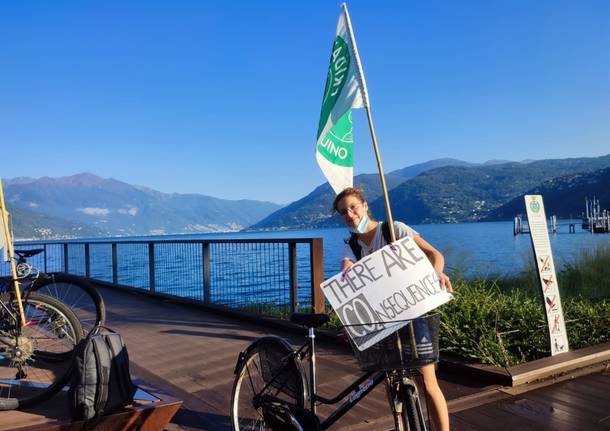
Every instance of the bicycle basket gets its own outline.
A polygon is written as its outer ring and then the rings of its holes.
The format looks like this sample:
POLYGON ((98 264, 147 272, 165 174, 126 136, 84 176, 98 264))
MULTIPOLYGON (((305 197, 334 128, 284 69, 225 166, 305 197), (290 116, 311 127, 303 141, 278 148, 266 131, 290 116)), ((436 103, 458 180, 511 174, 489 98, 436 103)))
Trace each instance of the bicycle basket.
POLYGON ((440 315, 436 313, 430 313, 418 318, 362 352, 350 340, 355 356, 358 360, 362 370, 389 370, 396 369, 417 368, 437 362, 439 357, 439 341, 440 315), (416 342, 415 355, 412 348, 411 337, 411 326, 413 329, 416 342))

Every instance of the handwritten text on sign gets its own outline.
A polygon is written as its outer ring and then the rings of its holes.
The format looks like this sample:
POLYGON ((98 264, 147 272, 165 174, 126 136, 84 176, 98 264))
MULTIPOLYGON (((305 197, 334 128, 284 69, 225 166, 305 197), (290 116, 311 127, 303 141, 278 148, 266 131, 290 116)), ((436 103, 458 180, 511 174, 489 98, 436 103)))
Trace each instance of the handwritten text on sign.
POLYGON ((449 301, 453 296, 440 287, 438 275, 425 255, 412 238, 404 237, 353 264, 347 272, 338 274, 324 282, 321 286, 325 295, 359 350, 364 350, 407 324, 411 320, 449 301))

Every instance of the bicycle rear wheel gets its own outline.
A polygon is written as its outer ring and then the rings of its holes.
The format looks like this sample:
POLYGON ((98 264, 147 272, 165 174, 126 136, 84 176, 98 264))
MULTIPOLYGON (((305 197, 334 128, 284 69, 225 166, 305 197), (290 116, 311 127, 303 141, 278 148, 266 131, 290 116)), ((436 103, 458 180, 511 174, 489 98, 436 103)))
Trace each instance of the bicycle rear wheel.
POLYGON ((275 337, 264 337, 256 342, 250 347, 238 368, 232 392, 231 411, 231 424, 234 431, 256 430, 260 431, 271 430, 270 424, 266 423, 263 413, 263 403, 260 397, 276 400, 287 405, 295 405, 301 408, 305 407, 305 380, 302 368, 293 355, 293 351, 285 340, 275 337))
POLYGON ((105 324, 105 316, 106 312, 103 300, 98 290, 86 280, 78 277, 63 273, 52 273, 48 274, 41 274, 37 279, 33 280, 29 289, 53 298, 67 305, 77 316, 83 328, 85 334, 89 332, 94 326, 105 324))
POLYGON ((4 307, 0 307, 0 410, 6 410, 30 407, 49 398, 63 388, 69 380, 73 364, 74 348, 82 338, 83 330, 77 317, 66 305, 52 298, 32 291, 23 302, 26 325, 22 328, 14 318, 18 316, 18 305, 13 295, 4 294, 1 299, 4 307))

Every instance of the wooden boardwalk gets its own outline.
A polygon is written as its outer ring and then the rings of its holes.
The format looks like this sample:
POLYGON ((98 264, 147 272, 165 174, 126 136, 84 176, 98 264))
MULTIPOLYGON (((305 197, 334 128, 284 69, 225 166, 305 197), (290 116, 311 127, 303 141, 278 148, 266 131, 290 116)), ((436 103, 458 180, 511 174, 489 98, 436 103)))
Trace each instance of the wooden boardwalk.
MULTIPOLYGON (((286 333, 183 305, 128 293, 102 287, 101 291, 108 308, 108 325, 119 332, 125 337, 132 363, 132 374, 164 390, 174 397, 184 401, 183 406, 173 419, 174 429, 199 430, 230 430, 229 409, 234 367, 239 353, 258 337, 272 333, 286 337, 296 346, 304 340, 302 336, 286 333)), ((319 391, 326 396, 334 395, 354 380, 359 370, 349 348, 319 342, 317 347, 319 378, 319 391)), ((390 429, 392 425, 384 389, 380 386, 334 426, 332 430, 371 430, 390 429)), ((445 392, 454 398, 497 387, 474 381, 465 382, 447 378, 441 383, 445 392)), ((321 408, 321 416, 330 410, 321 408)))
MULTIPOLYGON (((170 431, 185 430, 230 430, 229 407, 234 368, 238 353, 258 337, 271 333, 286 337, 295 345, 302 343, 302 336, 286 333, 189 306, 106 288, 100 288, 108 308, 108 326, 121 333, 126 340, 132 364, 132 374, 140 381, 147 383, 146 389, 156 393, 164 393, 185 402, 166 429, 170 431)), ((449 401, 452 429, 459 431, 494 430, 610 430, 610 374, 602 372, 522 393, 523 388, 507 388, 466 377, 458 373, 446 374, 441 371, 439 375, 443 390, 449 401)), ((328 343, 318 342, 319 391, 325 396, 334 395, 351 382, 359 372, 357 364, 348 349, 328 343)), ((384 390, 380 386, 330 429, 334 430, 390 430, 392 426, 384 390)), ((329 409, 321 409, 320 413, 323 417, 329 409)))
POLYGON ((579 431, 610 430, 610 372, 604 371, 533 390, 517 395, 512 395, 513 390, 500 390, 494 397, 503 399, 451 414, 451 426, 453 431, 490 430, 496 431, 531 430, 566 431, 579 430, 579 431))

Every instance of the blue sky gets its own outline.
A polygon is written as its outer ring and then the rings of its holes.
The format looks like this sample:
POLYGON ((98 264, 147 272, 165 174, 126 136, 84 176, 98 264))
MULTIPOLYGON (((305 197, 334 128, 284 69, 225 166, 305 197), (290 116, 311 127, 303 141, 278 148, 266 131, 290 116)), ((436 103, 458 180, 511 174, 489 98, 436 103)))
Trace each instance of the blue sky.
MULTIPOLYGON (((277 1, 128 1, 66 1, 1 2, 0 11, 0 143, 2 150, 1 177, 62 176, 88 172, 167 192, 200 193, 228 199, 250 198, 285 203, 298 199, 325 181, 315 162, 314 149, 324 83, 340 5, 340 1, 281 2, 277 1)), ((372 111, 385 171, 445 156, 476 162, 492 159, 512 160, 593 156, 610 153, 610 1, 493 1, 373 2, 361 0, 348 3, 371 99, 372 111)), ((355 173, 374 172, 376 168, 365 113, 354 112, 355 173)))

